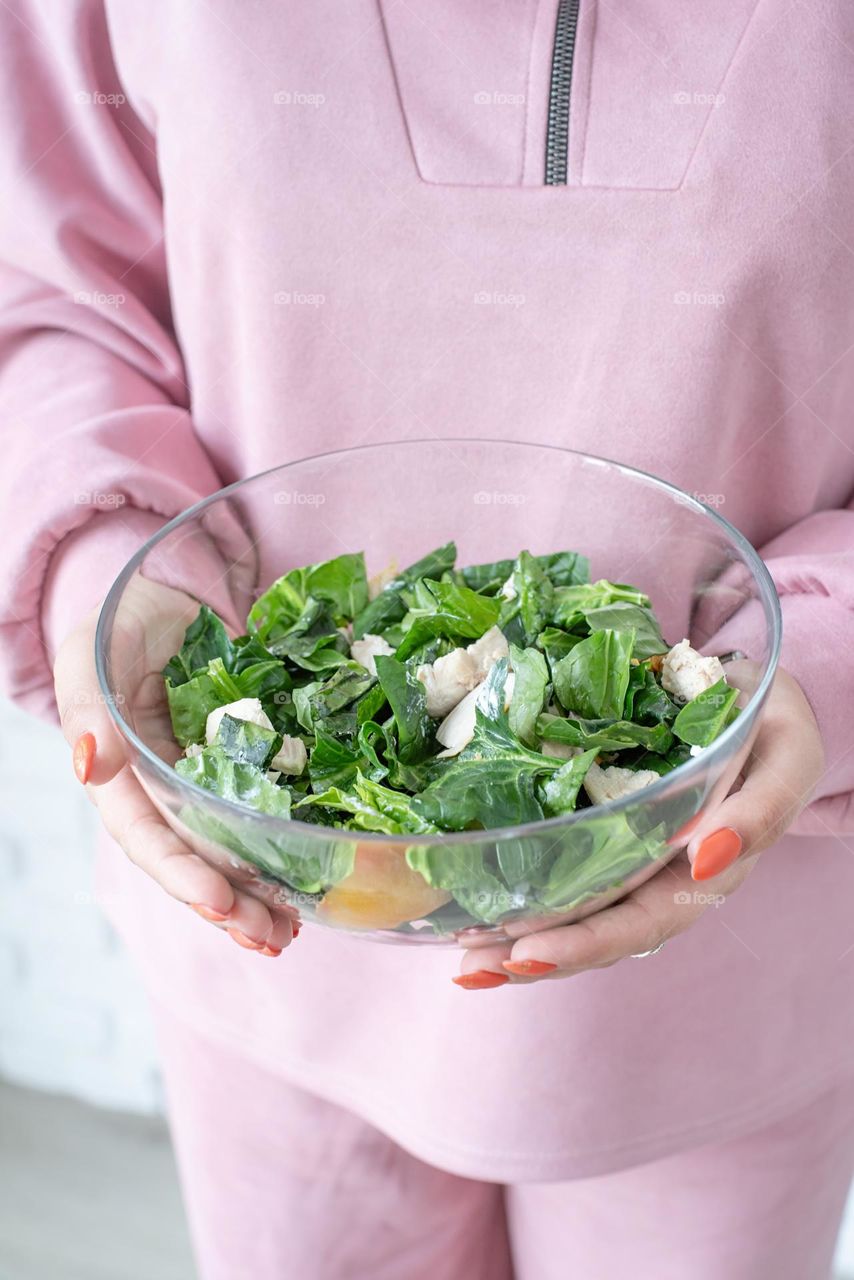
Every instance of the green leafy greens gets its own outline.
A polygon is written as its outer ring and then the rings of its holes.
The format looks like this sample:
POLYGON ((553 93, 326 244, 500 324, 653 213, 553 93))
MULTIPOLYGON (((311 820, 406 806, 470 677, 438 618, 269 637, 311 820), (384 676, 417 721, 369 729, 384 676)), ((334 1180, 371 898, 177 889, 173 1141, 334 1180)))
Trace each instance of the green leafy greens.
POLYGON ((737 691, 722 680, 685 703, 662 684, 662 659, 668 648, 647 595, 632 585, 590 579, 588 560, 576 551, 519 555, 456 569, 456 545, 449 541, 398 572, 382 575, 386 585, 372 592, 362 552, 287 571, 259 596, 249 613, 246 635, 232 636, 220 618, 204 605, 162 673, 175 739, 186 750, 175 766, 179 776, 247 813, 245 823, 200 801, 181 811, 187 825, 248 861, 285 889, 322 898, 352 872, 359 843, 341 832, 398 836, 407 865, 438 892, 430 921, 438 932, 503 919, 534 904, 544 911, 564 908, 613 885, 643 858, 660 856, 662 831, 642 804, 609 812, 595 808, 584 786, 593 763, 664 776, 719 736, 737 714, 737 691), (553 841, 513 828, 591 809, 584 824, 564 824, 553 841), (484 839, 436 844, 433 836, 480 832, 484 839), (275 820, 297 819, 286 828, 251 820, 250 810, 275 820), (373 650, 364 663, 355 659, 354 639, 373 650), (487 657, 476 643, 489 632, 487 657), (302 823, 319 829, 310 840, 302 823))

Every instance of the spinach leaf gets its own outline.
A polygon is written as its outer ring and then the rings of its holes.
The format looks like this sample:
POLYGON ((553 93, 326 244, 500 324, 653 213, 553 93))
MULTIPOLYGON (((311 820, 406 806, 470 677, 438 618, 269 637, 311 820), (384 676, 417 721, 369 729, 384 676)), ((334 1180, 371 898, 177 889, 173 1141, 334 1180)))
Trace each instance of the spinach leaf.
POLYGON ((220 747, 228 757, 236 763, 253 765, 263 770, 268 768, 270 760, 278 751, 282 744, 282 737, 277 732, 244 720, 237 719, 226 713, 221 719, 213 745, 220 747))
POLYGON ((474 735, 468 746, 444 767, 441 773, 412 803, 429 820, 448 830, 462 830, 471 825, 493 827, 540 820, 544 813, 535 793, 535 782, 540 776, 558 770, 559 762, 527 748, 513 736, 504 707, 504 690, 508 669, 507 658, 494 664, 477 699, 474 735))
POLYGON ((512 598, 502 600, 499 624, 511 640, 517 637, 523 645, 531 645, 543 628, 551 612, 554 588, 544 568, 528 551, 522 551, 514 564, 511 579, 514 594, 512 598))
POLYGON ((536 640, 536 644, 545 654, 552 674, 556 663, 566 656, 584 637, 553 627, 547 627, 539 635, 536 640))
POLYGON ((580 553, 572 551, 564 551, 536 557, 546 571, 554 586, 559 587, 581 584, 589 582, 589 561, 587 557, 580 553))
POLYGON ((176 761, 175 769, 183 777, 227 800, 239 802, 261 812, 281 818, 290 817, 291 796, 289 790, 270 781, 263 769, 254 764, 236 761, 229 756, 222 744, 216 742, 193 756, 176 761))
POLYGON ((349 645, 346 638, 335 625, 333 618, 327 607, 313 597, 309 597, 300 616, 287 633, 279 638, 270 642, 272 650, 277 656, 313 673, 333 670, 349 658, 349 645))
POLYGON ((420 845, 408 848, 406 853, 407 863, 433 887, 444 889, 453 894, 457 902, 477 920, 489 923, 496 922, 520 903, 488 863, 485 851, 480 846, 464 846, 453 848, 420 845))
POLYGON ((684 743, 701 747, 709 746, 740 713, 736 705, 738 689, 727 685, 725 678, 721 678, 718 682, 687 703, 679 712, 673 723, 673 733, 684 743))
POLYGON ((357 776, 360 766, 367 763, 361 752, 318 728, 315 737, 315 742, 309 754, 308 767, 312 792, 319 793, 331 788, 340 788, 345 789, 350 786, 357 776))
POLYGON ((275 582, 255 603, 249 613, 248 624, 250 632, 257 633, 268 646, 282 639, 299 620, 310 597, 329 606, 336 621, 347 621, 366 607, 368 600, 368 587, 363 553, 344 554, 331 560, 289 571, 275 582))
POLYGON ((642 663, 631 668, 624 709, 624 717, 646 724, 669 723, 674 720, 679 709, 659 683, 648 666, 642 663))
POLYGON ((376 659, 377 678, 390 705, 397 729, 399 758, 403 764, 413 764, 423 759, 434 746, 434 725, 427 713, 425 687, 417 678, 411 666, 405 665, 392 656, 379 655, 376 659))
POLYGON ((585 717, 596 718, 607 717, 616 719, 621 717, 629 678, 634 631, 624 632, 604 629, 594 632, 572 649, 570 653, 556 664, 553 672, 555 689, 559 701, 564 708, 585 717))
POLYGON ((606 629, 623 631, 634 630, 633 657, 641 659, 665 652, 668 647, 661 634, 658 623, 651 609, 647 606, 635 604, 624 601, 618 601, 586 611, 586 621, 591 631, 606 629))
POLYGON ((381 684, 377 682, 358 698, 356 705, 357 723, 361 725, 374 720, 386 704, 387 699, 381 684))
POLYGON ((310 699, 314 724, 347 707, 374 685, 376 679, 360 664, 352 660, 347 660, 327 679, 311 692, 310 699))
POLYGON ((648 596, 628 584, 612 583, 604 578, 592 584, 586 583, 555 588, 550 621, 555 626, 571 630, 584 620, 591 610, 619 602, 626 602, 647 607, 650 603, 648 596))
POLYGON ((536 745, 536 724, 546 699, 549 676, 547 665, 543 655, 535 648, 520 649, 512 644, 510 650, 510 661, 515 679, 508 715, 510 729, 523 744, 532 747, 536 745))
POLYGON ((356 614, 353 621, 354 638, 359 639, 367 633, 382 634, 393 624, 400 621, 407 610, 402 596, 403 588, 423 578, 439 579, 445 571, 452 569, 456 559, 456 546, 454 542, 449 542, 424 556, 399 574, 371 601, 367 603, 356 614))
POLYGON ((645 855, 650 861, 664 853, 667 846, 653 832, 642 838, 634 831, 625 813, 615 813, 602 818, 592 818, 567 829, 561 840, 561 851, 553 863, 546 886, 538 894, 539 901, 549 910, 567 910, 591 897, 612 887, 637 870, 645 855))
POLYGON ((404 621, 407 631, 394 656, 402 662, 423 645, 438 636, 472 640, 479 638, 498 621, 500 606, 498 601, 452 583, 425 580, 421 585, 429 595, 431 601, 409 611, 404 621))
POLYGON ((551 817, 575 811, 578 794, 584 778, 597 753, 596 749, 591 749, 569 760, 553 774, 539 785, 539 798, 546 816, 551 817))
MULTIPOLYGON (((589 563, 587 557, 572 551, 564 551, 533 557, 546 573, 553 586, 565 586, 589 582, 589 563)), ((472 589, 490 595, 496 594, 514 571, 515 562, 512 558, 468 566, 460 570, 464 583, 472 589)))
POLYGON ((174 737, 182 747, 204 741, 207 717, 213 709, 235 699, 227 695, 223 696, 218 692, 209 674, 204 672, 175 687, 168 679, 166 683, 167 699, 174 737))
POLYGON ((373 831, 389 834, 433 834, 437 830, 415 810, 410 797, 390 789, 361 775, 357 775, 350 790, 333 787, 315 795, 305 797, 294 806, 297 817, 302 809, 315 804, 348 815, 348 825, 357 829, 373 831))
POLYGON ((640 746, 663 755, 669 750, 674 739, 666 724, 643 726, 623 719, 585 719, 577 717, 566 718, 545 713, 537 719, 536 732, 542 740, 556 742, 585 749, 594 748, 598 751, 619 751, 640 746))
POLYGON ((186 630, 181 649, 169 661, 161 673, 175 687, 187 682, 205 668, 212 659, 220 658, 228 668, 233 664, 233 645, 220 618, 206 605, 202 605, 196 618, 186 630))

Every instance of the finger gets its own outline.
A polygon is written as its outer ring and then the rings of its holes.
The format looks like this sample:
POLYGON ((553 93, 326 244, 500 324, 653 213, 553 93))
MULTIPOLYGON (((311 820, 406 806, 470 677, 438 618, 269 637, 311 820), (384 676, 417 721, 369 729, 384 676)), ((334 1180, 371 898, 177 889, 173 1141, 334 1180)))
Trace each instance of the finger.
POLYGON ((693 892, 688 860, 681 856, 619 903, 571 925, 550 929, 519 940, 513 946, 510 961, 515 965, 531 962, 552 966, 529 976, 561 976, 592 968, 608 966, 623 958, 655 950, 670 938, 688 928, 705 910, 707 904, 693 892))
POLYGON ((278 954, 293 941, 292 923, 288 917, 279 915, 274 916, 263 902, 240 890, 234 889, 234 902, 223 927, 235 942, 246 948, 278 954))
POLYGON ((293 940, 292 918, 284 912, 273 915, 265 904, 251 895, 233 887, 226 877, 193 852, 165 822, 146 797, 130 770, 127 766, 116 778, 95 791, 98 809, 106 828, 132 861, 172 897, 193 907, 204 918, 226 931, 237 945, 258 950, 265 948, 278 953, 293 940))
POLYGON ((232 910, 236 893, 225 877, 188 848, 180 838, 164 821, 145 795, 129 768, 125 767, 113 780, 96 789, 95 797, 99 813, 108 832, 120 845, 132 862, 153 879, 170 895, 185 903, 202 905, 215 914, 226 918, 232 910))
POLYGON ((785 832, 806 803, 820 776, 823 765, 822 745, 814 718, 799 687, 782 672, 783 678, 763 720, 744 770, 742 786, 701 818, 687 846, 695 880, 707 880, 720 874, 739 857, 756 854, 774 844, 785 832))
POLYGON ((94 657, 94 641, 98 612, 97 610, 61 645, 54 668, 55 691, 63 734, 73 749, 83 740, 75 758, 75 769, 81 781, 100 786, 112 779, 123 768, 126 759, 120 738, 114 727, 97 678, 94 657))
POLYGON ((455 984, 467 990, 485 989, 506 984, 510 981, 510 975, 503 967, 503 962, 510 959, 512 949, 511 944, 495 944, 490 946, 471 948, 464 953, 459 974, 453 980, 455 984))

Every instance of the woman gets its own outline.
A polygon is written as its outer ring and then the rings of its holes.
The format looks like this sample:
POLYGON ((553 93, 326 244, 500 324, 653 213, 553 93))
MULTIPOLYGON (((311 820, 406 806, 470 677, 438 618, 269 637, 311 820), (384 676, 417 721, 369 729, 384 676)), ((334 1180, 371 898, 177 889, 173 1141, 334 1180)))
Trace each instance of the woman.
POLYGON ((39 713, 59 712, 79 776, 116 841, 101 857, 116 921, 144 968, 158 1020, 176 1145, 202 1277, 461 1277, 803 1280, 826 1276, 854 1159, 854 955, 851 787, 854 782, 854 511, 854 310, 851 12, 840 0, 789 9, 784 0, 734 0, 704 9, 680 0, 613 6, 584 1, 278 4, 131 5, 118 0, 21 0, 0 10, 4 67, 2 395, 9 478, 3 639, 11 692, 39 713), (129 773, 99 697, 92 664, 93 610, 128 555, 166 519, 218 486, 277 463, 348 444, 450 433, 538 438, 635 463, 717 503, 763 552, 783 600, 784 663, 741 790, 704 817, 681 861, 593 920, 466 956, 455 986, 453 957, 374 946, 308 928, 291 949, 292 928, 197 861, 159 820, 129 773))

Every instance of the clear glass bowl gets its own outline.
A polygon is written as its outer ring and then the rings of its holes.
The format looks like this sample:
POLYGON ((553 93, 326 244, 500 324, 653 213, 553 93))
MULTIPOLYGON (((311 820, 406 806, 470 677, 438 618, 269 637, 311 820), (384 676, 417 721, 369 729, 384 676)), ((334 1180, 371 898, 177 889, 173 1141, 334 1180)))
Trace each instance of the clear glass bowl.
POLYGON ((781 626, 778 601, 768 572, 749 542, 718 514, 668 483, 623 465, 561 448, 501 441, 435 439, 370 445, 281 466, 225 488, 167 524, 129 561, 108 594, 99 623, 95 652, 100 681, 137 778, 159 811, 191 848, 258 897, 296 908, 302 917, 386 941, 472 945, 583 917, 609 904, 653 874, 686 843, 694 816, 728 792, 746 758, 778 660, 781 626), (201 601, 213 607, 239 634, 254 598, 287 569, 362 549, 371 574, 393 562, 402 567, 451 538, 459 545, 458 565, 514 557, 523 547, 537 554, 571 548, 590 556, 591 577, 632 583, 649 594, 669 644, 687 636, 701 648, 740 610, 749 608, 761 651, 737 669, 742 713, 711 747, 647 788, 609 804, 534 824, 413 839, 352 832, 272 818, 231 803, 180 778, 171 766, 181 752, 173 742, 160 670, 177 648, 201 601), (406 850, 427 845, 467 882, 471 867, 492 869, 485 888, 448 903, 407 866, 406 850), (298 864, 319 877, 338 857, 355 860, 352 875, 335 894, 304 894, 289 884, 283 869, 298 864))

